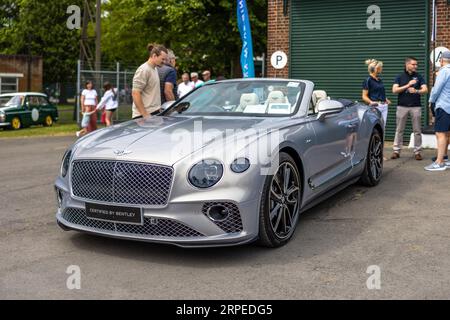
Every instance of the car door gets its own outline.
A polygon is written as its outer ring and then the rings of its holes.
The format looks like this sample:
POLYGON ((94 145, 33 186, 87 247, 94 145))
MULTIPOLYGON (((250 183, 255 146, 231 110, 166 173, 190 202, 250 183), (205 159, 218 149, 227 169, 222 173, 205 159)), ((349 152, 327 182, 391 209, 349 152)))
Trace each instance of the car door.
POLYGON ((49 115, 52 116, 52 109, 46 97, 42 96, 40 96, 38 97, 39 103, 39 110, 40 114, 39 119, 40 123, 44 123, 45 122, 45 118, 49 115))
POLYGON ((31 95, 27 97, 28 101, 27 108, 29 113, 30 125, 34 125, 42 123, 43 119, 43 116, 41 111, 41 107, 40 103, 39 96, 31 95))
POLYGON ((316 136, 315 146, 311 150, 310 155, 313 160, 311 168, 311 174, 308 181, 310 187, 318 193, 324 192, 344 181, 352 169, 352 159, 355 153, 355 137, 357 133, 357 125, 358 119, 354 117, 353 107, 348 107, 343 109, 340 113, 327 115, 323 120, 319 119, 317 114, 310 115, 309 117, 316 136))

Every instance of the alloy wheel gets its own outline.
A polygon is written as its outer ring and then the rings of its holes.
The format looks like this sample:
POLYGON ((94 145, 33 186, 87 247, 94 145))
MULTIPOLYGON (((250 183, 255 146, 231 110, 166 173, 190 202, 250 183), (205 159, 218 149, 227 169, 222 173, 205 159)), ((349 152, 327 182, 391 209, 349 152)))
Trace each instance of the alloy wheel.
POLYGON ((370 169, 373 179, 378 180, 381 178, 383 167, 383 144, 379 136, 377 135, 373 135, 371 140, 369 156, 370 165, 370 169))
POLYGON ((273 175, 270 187, 270 200, 269 217, 272 230, 279 239, 285 239, 289 237, 295 229, 299 213, 300 189, 300 182, 299 175, 295 167, 290 162, 283 162, 279 167, 276 173, 273 175))

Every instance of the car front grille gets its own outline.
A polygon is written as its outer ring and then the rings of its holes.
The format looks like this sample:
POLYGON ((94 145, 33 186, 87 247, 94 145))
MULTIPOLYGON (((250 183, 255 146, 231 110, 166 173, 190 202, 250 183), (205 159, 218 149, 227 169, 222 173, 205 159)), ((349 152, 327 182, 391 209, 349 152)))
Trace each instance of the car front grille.
POLYGON ((205 235, 179 222, 168 219, 160 218, 154 218, 144 217, 144 225, 135 225, 88 219, 84 209, 66 208, 62 214, 63 219, 70 223, 81 226, 100 231, 108 231, 118 235, 122 234, 146 236, 167 237, 180 238, 201 237, 205 235))
POLYGON ((163 206, 167 204, 171 186, 173 174, 173 169, 169 167, 151 164, 147 164, 128 162, 100 160, 79 160, 73 162, 71 177, 72 188, 74 196, 87 200, 91 200, 119 204, 128 204, 158 206, 163 206))
POLYGON ((238 233, 243 230, 243 226, 241 217, 239 209, 234 203, 224 202, 208 202, 203 205, 202 212, 204 215, 208 216, 208 209, 214 206, 222 206, 226 208, 229 212, 229 216, 225 220, 221 221, 213 221, 217 226, 227 233, 238 233))

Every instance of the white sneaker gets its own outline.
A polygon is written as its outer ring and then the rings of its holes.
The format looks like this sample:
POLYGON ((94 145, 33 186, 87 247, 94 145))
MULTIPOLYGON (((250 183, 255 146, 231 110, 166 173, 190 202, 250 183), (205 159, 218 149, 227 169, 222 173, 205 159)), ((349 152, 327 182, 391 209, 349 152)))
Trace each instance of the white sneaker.
POLYGON ((445 163, 439 164, 438 164, 435 162, 434 162, 429 165, 423 168, 427 171, 445 171, 447 167, 445 163))

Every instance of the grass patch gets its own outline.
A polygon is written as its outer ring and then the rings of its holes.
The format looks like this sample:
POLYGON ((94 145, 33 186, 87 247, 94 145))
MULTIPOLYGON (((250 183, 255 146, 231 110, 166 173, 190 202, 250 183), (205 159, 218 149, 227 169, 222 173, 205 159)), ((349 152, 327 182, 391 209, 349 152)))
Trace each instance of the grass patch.
POLYGON ((66 136, 75 135, 75 133, 78 129, 78 125, 76 123, 72 124, 59 124, 57 123, 50 127, 38 126, 33 126, 18 130, 14 130, 0 129, 0 138, 30 137, 45 136, 66 136))
MULTIPOLYGON (((75 132, 80 128, 73 118, 74 106, 72 105, 58 105, 59 120, 51 127, 45 127, 41 125, 33 126, 18 130, 8 130, 4 128, 0 128, 0 138, 38 137, 45 136, 75 136, 75 132)), ((131 106, 120 106, 118 110, 118 116, 119 120, 117 120, 117 114, 114 115, 114 121, 124 121, 131 120, 132 110, 131 106)), ((98 129, 103 128, 104 124, 98 123, 97 125, 98 129)), ((101 114, 99 111, 98 118, 100 119, 101 114)))

